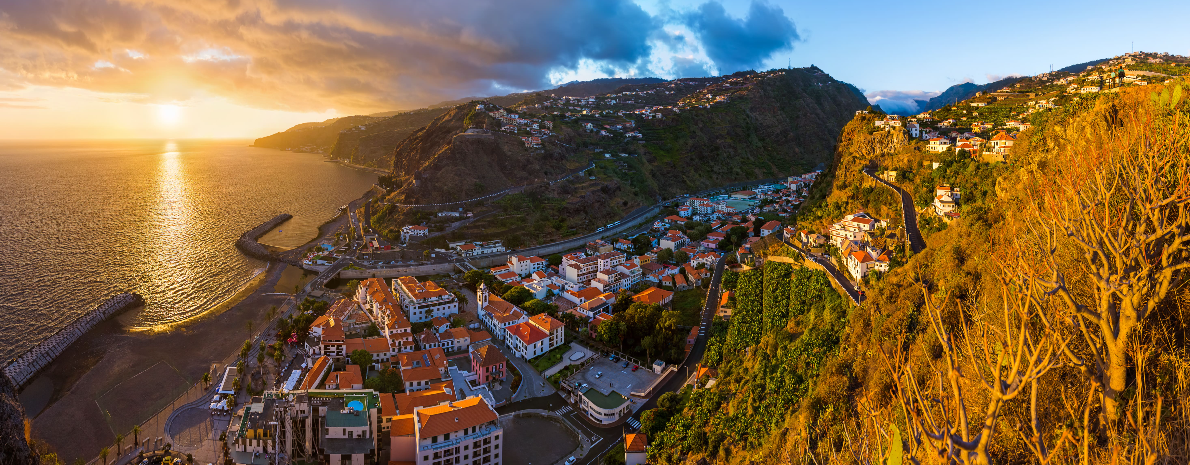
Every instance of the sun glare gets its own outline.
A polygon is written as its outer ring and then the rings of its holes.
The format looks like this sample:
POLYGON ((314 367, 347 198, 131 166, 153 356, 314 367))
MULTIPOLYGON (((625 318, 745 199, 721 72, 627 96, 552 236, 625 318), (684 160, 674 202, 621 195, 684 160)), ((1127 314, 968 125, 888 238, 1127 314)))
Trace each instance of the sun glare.
POLYGON ((176 125, 180 122, 182 115, 182 108, 177 105, 157 105, 157 116, 158 122, 166 126, 172 126, 176 125))

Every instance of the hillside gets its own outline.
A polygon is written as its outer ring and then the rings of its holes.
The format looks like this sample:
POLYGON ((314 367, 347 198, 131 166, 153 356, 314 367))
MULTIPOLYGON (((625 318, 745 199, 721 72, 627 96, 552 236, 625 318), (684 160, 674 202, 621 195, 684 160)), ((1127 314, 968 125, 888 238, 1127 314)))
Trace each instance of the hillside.
POLYGON ((997 90, 1012 85, 1021 79, 1021 77, 1008 77, 996 81, 981 85, 976 84, 969 82, 954 85, 948 88, 939 95, 927 100, 914 100, 918 105, 918 113, 922 112, 931 111, 956 102, 970 99, 980 92, 985 92, 997 90))
MULTIPOLYGON (((1182 263, 1190 256, 1190 87, 1182 79, 1154 85, 1118 85, 1104 92, 1068 94, 1054 110, 1024 114, 1034 126, 1021 132, 1003 162, 988 163, 963 151, 927 152, 925 142, 873 127, 880 115, 858 114, 843 130, 834 163, 798 216, 798 227, 816 230, 860 209, 891 213, 889 191, 857 172, 867 165, 896 171, 899 186, 932 199, 935 186, 948 184, 963 190, 957 216, 942 224, 928 202, 918 203, 919 215, 936 223, 922 229, 929 247, 886 272, 864 280, 868 298, 858 307, 840 298, 823 274, 797 262, 798 253, 779 245, 766 253, 795 257, 795 264, 771 261, 756 269, 724 276, 724 288, 736 290, 732 319, 714 323, 703 362, 719 371, 716 384, 664 397, 640 419, 649 440, 649 463, 802 464, 897 463, 1178 463, 1189 453, 1190 355, 1186 349, 1190 292, 1183 286, 1190 274, 1182 263), (1110 273, 1128 289, 1097 279, 1095 273, 1110 273)), ((1074 83, 1131 68, 1122 59, 1077 76, 1057 76, 1074 83)), ((1037 77, 1016 89, 1044 93, 1048 79, 1037 77)))
POLYGON ((450 108, 439 108, 409 111, 340 130, 328 152, 331 159, 343 160, 355 164, 372 167, 385 168, 392 164, 392 147, 404 140, 407 136, 446 112, 450 108))
POLYGON ((340 132, 346 129, 368 124, 382 119, 369 116, 350 116, 331 119, 321 122, 299 124, 281 132, 257 139, 253 142, 252 146, 302 152, 321 153, 328 153, 336 141, 340 132))
MULTIPOLYGON (((856 111, 869 105, 854 87, 834 80, 816 68, 807 68, 617 87, 617 93, 597 96, 593 102, 541 95, 516 108, 483 111, 472 114, 475 104, 461 105, 410 136, 396 148, 393 178, 385 180, 393 189, 388 201, 407 205, 458 201, 557 178, 592 164, 585 177, 574 177, 562 183, 537 186, 488 206, 477 207, 476 216, 492 213, 451 234, 451 238, 504 239, 515 244, 541 243, 576 235, 619 219, 632 210, 665 198, 740 182, 799 174, 830 162, 838 132, 856 111), (522 140, 538 131, 524 126, 504 126, 507 121, 535 121, 552 127, 539 147, 528 148, 522 140), (489 135, 460 134, 468 127, 496 129, 489 135), (520 119, 492 116, 519 111, 520 119)), ((390 207, 377 217, 376 229, 394 236, 402 225, 424 223, 426 216, 390 207)))
POLYGON ((601 78, 588 81, 574 81, 566 83, 550 90, 541 91, 548 94, 553 94, 560 97, 564 96, 575 97, 590 97, 610 93, 624 86, 629 86, 655 84, 666 82, 663 78, 601 78))

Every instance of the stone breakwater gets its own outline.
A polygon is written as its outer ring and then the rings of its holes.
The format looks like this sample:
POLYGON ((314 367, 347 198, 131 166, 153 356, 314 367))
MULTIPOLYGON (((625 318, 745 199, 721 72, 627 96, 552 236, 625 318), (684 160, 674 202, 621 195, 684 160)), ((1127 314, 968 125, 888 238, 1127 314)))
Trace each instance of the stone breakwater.
POLYGON ((274 253, 258 242, 258 239, 266 233, 284 222, 292 218, 291 214, 281 214, 244 233, 235 243, 238 250, 250 257, 267 261, 280 261, 297 266, 301 264, 295 260, 288 260, 274 253))
POLYGON ((39 371, 51 362, 71 344, 100 322, 117 313, 131 307, 144 305, 143 297, 135 293, 122 293, 114 296, 59 330, 50 337, 12 360, 3 370, 17 387, 22 386, 27 382, 39 371))

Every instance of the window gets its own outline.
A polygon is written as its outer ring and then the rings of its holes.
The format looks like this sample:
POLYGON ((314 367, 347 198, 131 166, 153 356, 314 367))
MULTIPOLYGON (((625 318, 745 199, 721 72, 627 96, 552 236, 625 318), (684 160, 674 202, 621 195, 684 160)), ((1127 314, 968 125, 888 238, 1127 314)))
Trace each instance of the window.
POLYGON ((498 450, 500 446, 500 444, 497 444, 494 446, 494 450, 498 450))
POLYGON ((438 438, 437 436, 433 436, 431 439, 431 443, 434 444, 435 444, 438 442, 438 438))
POLYGON ((445 433, 444 436, 444 440, 449 440, 450 438, 450 433, 445 433))
POLYGON ((498 434, 494 436, 495 441, 500 439, 500 435, 498 434))

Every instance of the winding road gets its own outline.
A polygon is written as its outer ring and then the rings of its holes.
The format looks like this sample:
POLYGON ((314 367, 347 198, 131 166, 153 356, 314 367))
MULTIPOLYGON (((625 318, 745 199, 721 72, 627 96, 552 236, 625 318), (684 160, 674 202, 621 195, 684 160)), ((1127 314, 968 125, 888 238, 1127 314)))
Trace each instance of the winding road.
POLYGON ((875 176, 874 171, 870 169, 864 169, 864 174, 892 189, 900 196, 901 200, 904 223, 909 244, 911 249, 914 253, 918 253, 926 248, 925 242, 917 226, 917 213, 911 196, 901 188, 875 176))

